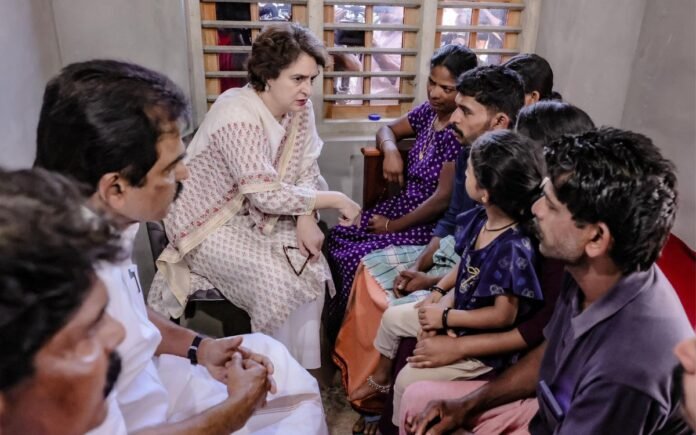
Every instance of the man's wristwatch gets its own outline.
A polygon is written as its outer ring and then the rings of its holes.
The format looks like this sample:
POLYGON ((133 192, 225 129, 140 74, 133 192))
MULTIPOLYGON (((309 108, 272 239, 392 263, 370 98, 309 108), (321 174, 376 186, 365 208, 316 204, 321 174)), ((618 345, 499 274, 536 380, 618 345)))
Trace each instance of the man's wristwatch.
POLYGON ((196 365, 198 364, 198 358, 197 351, 198 353, 198 348, 204 337, 197 335, 193 340, 188 350, 187 356, 191 363, 191 364, 196 365))

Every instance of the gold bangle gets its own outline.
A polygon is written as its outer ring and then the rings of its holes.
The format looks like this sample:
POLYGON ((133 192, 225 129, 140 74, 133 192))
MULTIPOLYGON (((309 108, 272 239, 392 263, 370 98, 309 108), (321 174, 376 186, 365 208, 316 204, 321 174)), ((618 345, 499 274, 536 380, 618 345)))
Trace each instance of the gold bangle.
POLYGON ((385 224, 385 232, 389 233, 388 232, 388 226, 390 222, 390 218, 389 220, 388 218, 385 224))

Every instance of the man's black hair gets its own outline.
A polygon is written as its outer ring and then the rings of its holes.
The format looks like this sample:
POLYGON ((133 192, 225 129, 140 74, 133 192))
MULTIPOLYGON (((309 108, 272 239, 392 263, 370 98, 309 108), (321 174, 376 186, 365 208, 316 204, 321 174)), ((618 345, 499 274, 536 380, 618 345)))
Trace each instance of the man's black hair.
POLYGON ((519 112, 515 130, 520 133, 544 145, 563 135, 576 135, 594 129, 595 125, 587 113, 571 104, 559 101, 541 101, 525 107, 519 112))
POLYGON ((550 177, 559 200, 566 205, 578 225, 602 222, 608 226, 612 239, 609 255, 614 262, 625 274, 648 269, 657 259, 674 223, 678 203, 677 180, 673 163, 663 157, 658 149, 649 138, 637 133, 606 127, 574 136, 564 136, 546 146, 545 154, 550 177))
POLYGON ((514 125, 519 111, 524 105, 524 84, 519 74, 508 68, 501 66, 481 66, 466 72, 460 76, 457 82, 457 90, 461 95, 473 97, 480 104, 484 106, 491 112, 501 112, 506 114, 510 120, 510 127, 514 125))
POLYGON ((34 357, 41 347, 71 319, 93 287, 95 278, 95 262, 119 260, 122 255, 116 235, 104 220, 96 216, 86 214, 83 207, 84 197, 76 185, 63 176, 39 169, 10 172, 0 171, 0 350, 0 391, 5 391, 32 376, 34 369, 34 357))
POLYGON ((47 84, 37 130, 37 153, 34 165, 68 175, 87 185, 95 192, 102 175, 112 172, 120 173, 132 186, 143 186, 147 173, 157 161, 158 155, 156 144, 161 135, 174 123, 190 121, 189 105, 181 89, 164 75, 134 64, 111 60, 94 60, 69 65, 47 84))

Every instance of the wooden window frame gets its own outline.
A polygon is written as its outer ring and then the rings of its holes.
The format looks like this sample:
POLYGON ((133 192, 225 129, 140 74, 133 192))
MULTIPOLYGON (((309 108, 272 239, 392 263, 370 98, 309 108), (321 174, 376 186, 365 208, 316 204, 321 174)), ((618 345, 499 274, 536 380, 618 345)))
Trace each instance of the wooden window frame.
MULTIPOLYGON (((429 73, 429 59, 439 45, 442 30, 475 32, 480 26, 445 27, 440 25, 443 8, 482 6, 490 7, 523 2, 523 9, 513 5, 514 14, 509 17, 507 26, 503 30, 513 27, 514 32, 505 32, 504 47, 518 47, 505 49, 502 54, 510 56, 518 52, 533 52, 537 35, 541 0, 455 1, 433 0, 353 0, 349 2, 334 0, 286 0, 279 2, 292 4, 293 20, 304 24, 317 35, 323 35, 329 52, 354 51, 369 53, 371 38, 367 37, 367 31, 375 31, 370 22, 373 14, 366 12, 366 25, 362 26, 366 31, 366 47, 361 49, 333 47, 333 31, 337 26, 326 26, 325 21, 328 9, 341 2, 371 7, 379 5, 404 7, 404 28, 418 27, 417 32, 403 31, 403 44, 402 71, 394 74, 401 78, 400 104, 391 106, 366 105, 360 106, 332 106, 336 107, 347 107, 358 113, 358 119, 328 119, 326 105, 339 98, 362 99, 355 96, 333 96, 333 79, 344 75, 370 77, 369 64, 365 65, 365 72, 340 73, 327 70, 322 72, 314 84, 312 99, 320 135, 341 138, 373 137, 378 127, 405 113, 415 104, 427 98, 427 77, 429 73), (378 113, 382 115, 381 121, 368 121, 367 113, 378 113), (414 3, 419 3, 418 8, 406 7, 414 3), (323 94, 330 85, 330 93, 323 94)), ((199 125, 215 96, 220 93, 219 78, 245 76, 244 72, 219 72, 217 53, 223 52, 249 52, 249 47, 239 47, 217 46, 217 26, 242 26, 252 29, 252 38, 257 34, 262 26, 268 23, 263 21, 215 23, 215 3, 233 1, 251 4, 252 16, 258 17, 258 0, 185 0, 189 48, 189 63, 194 127, 199 125)))

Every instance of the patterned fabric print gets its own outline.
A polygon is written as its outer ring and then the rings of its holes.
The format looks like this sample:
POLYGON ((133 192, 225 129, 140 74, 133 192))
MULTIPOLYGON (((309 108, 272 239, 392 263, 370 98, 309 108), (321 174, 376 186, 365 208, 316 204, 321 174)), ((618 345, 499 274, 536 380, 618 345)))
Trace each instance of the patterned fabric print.
MULTIPOLYGON (((370 253, 363 257, 362 261, 366 269, 375 279, 382 289, 386 291, 390 301, 395 298, 393 294, 393 283, 399 273, 411 267, 423 250, 424 246, 403 245, 401 246, 390 246, 370 253)), ((452 235, 441 239, 438 250, 432 256, 433 265, 426 273, 431 276, 440 276, 446 274, 453 267, 457 265, 460 257, 454 250, 455 241, 452 235)))
MULTIPOLYGON (((331 279, 327 262, 323 256, 317 263, 310 262, 299 277, 294 273, 283 252, 283 246, 296 246, 296 237, 295 226, 292 220, 282 219, 275 226, 272 237, 265 236, 256 231, 248 231, 253 224, 251 216, 237 216, 217 231, 188 256, 188 260, 191 270, 195 274, 205 276, 226 298, 250 314, 252 331, 271 334, 281 326, 298 306, 316 299, 325 287, 325 283, 331 279), (244 247, 244 249, 230 249, 230 247, 244 247)), ((304 260, 298 252, 290 257, 298 270, 304 260)))
MULTIPOLYGON (((509 228, 485 247, 475 250, 476 239, 487 219, 485 209, 479 206, 458 216, 457 221, 456 245, 455 250, 462 255, 457 278, 454 309, 461 310, 472 310, 494 305, 495 297, 506 294, 517 296, 519 300, 517 317, 515 325, 541 307, 543 296, 535 269, 538 253, 528 237, 517 227, 509 228)), ((508 355, 500 357, 480 358, 487 365, 494 368, 501 368, 513 362, 517 355, 508 355)), ((466 328, 458 328, 456 332, 460 335, 471 335, 489 331, 466 328)))
MULTIPOLYGON (((316 161, 307 162, 305 154, 314 139, 309 123, 314 121, 309 109, 298 113, 285 115, 281 123, 286 132, 274 156, 265 130, 259 125, 249 122, 227 122, 210 135, 209 145, 188 163, 190 177, 184 183, 184 189, 165 220, 167 234, 173 246, 193 229, 213 219, 223 206, 241 193, 244 197, 240 211, 184 257, 191 271, 192 291, 209 286, 208 282, 218 288, 225 297, 249 313, 254 331, 271 333, 284 323, 292 311, 301 304, 314 300, 328 287, 333 291, 330 271, 324 258, 309 264, 298 278, 287 263, 282 246, 297 246, 295 225, 288 215, 310 214, 313 209, 317 189, 326 187, 316 161), (295 132, 294 146, 282 179, 278 175, 282 155, 290 135, 293 116, 300 116, 295 132), (279 218, 275 227, 268 223, 279 218)), ((165 280, 157 273, 147 301, 158 312, 167 313, 164 293, 170 291, 165 280)))
POLYGON ((372 251, 391 245, 423 245, 429 243, 436 219, 430 223, 418 225, 398 233, 376 234, 367 232, 367 223, 373 214, 383 215, 390 219, 396 219, 413 211, 435 192, 443 163, 454 161, 463 148, 448 128, 432 133, 431 129, 436 113, 427 101, 408 113, 408 119, 412 128, 416 133, 416 141, 409 153, 406 171, 406 184, 401 193, 377 204, 373 209, 363 211, 360 227, 356 226, 345 227, 337 226, 332 229, 328 239, 329 259, 333 273, 339 287, 337 296, 327 301, 329 330, 336 330, 340 326, 356 269, 361 258, 372 251), (418 158, 422 150, 423 160, 418 158), (430 145, 428 138, 433 138, 430 145))

